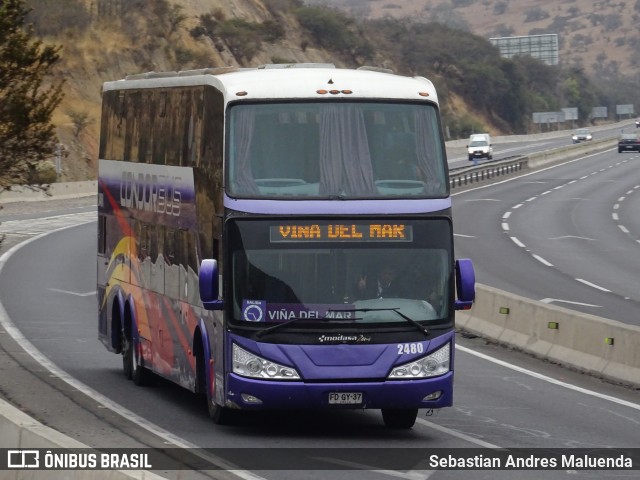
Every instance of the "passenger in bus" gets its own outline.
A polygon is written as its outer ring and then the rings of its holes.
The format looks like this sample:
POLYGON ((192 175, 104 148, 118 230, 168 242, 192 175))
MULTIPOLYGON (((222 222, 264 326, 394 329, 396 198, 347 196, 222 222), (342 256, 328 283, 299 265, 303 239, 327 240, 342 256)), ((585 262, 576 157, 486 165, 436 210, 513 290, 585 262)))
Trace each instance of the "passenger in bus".
POLYGON ((359 274, 356 283, 355 298, 359 300, 363 299, 378 298, 395 298, 403 296, 405 291, 398 276, 398 270, 396 265, 388 262, 381 265, 373 279, 369 274, 359 274))

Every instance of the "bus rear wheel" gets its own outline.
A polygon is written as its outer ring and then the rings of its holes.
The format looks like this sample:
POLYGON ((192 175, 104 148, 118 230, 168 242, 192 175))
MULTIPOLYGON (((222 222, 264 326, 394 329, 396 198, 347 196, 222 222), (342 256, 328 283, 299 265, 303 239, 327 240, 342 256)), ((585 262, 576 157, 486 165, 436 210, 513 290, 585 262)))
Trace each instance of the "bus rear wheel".
POLYGON ((149 384, 151 373, 148 369, 139 363, 136 357, 138 357, 132 351, 132 379, 135 385, 140 386, 144 386, 149 384))
POLYGON ((382 416, 386 427, 396 429, 411 429, 415 423, 417 417, 418 409, 382 409, 382 416))
POLYGON ((133 372, 132 367, 133 347, 129 336, 122 332, 121 339, 121 348, 123 367, 123 371, 126 378, 130 380, 133 372))
POLYGON ((131 335, 127 335, 124 331, 121 339, 123 362, 123 371, 127 379, 133 380, 134 384, 140 386, 146 385, 149 381, 150 373, 145 367, 139 364, 137 356, 135 352, 136 348, 135 341, 133 340, 131 335))

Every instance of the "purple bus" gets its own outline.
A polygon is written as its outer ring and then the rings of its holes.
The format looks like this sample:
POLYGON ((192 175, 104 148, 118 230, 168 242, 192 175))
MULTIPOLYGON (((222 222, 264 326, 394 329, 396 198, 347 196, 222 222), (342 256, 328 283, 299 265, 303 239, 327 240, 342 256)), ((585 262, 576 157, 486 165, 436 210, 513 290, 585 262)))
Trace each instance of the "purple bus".
POLYGON ((99 337, 109 350, 122 355, 125 375, 142 385, 152 371, 204 396, 215 423, 229 423, 244 410, 339 409, 380 409, 386 426, 411 429, 419 412, 453 405, 454 310, 470 308, 474 299, 474 271, 469 259, 455 260, 448 173, 436 92, 430 80, 371 69, 339 69, 327 64, 265 65, 255 69, 207 69, 187 72, 138 75, 104 85, 100 152, 98 245, 99 337))

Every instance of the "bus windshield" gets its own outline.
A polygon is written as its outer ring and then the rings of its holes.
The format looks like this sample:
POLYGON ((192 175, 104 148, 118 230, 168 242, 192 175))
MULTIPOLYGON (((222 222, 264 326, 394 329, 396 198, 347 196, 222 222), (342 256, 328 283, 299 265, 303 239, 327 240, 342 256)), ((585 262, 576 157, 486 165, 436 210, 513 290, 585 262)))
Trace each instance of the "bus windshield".
POLYGON ((398 197, 421 198, 442 198, 448 195, 447 170, 437 107, 427 102, 415 103, 316 102, 306 103, 282 103, 236 104, 229 109, 228 153, 228 194, 233 197, 254 198, 381 198, 398 197))
POLYGON ((340 222, 322 221, 288 221, 237 220, 230 225, 231 266, 232 318, 233 323, 278 323, 302 320, 295 325, 313 325, 318 328, 318 322, 367 325, 398 324, 414 321, 426 325, 449 322, 452 262, 450 221, 443 219, 426 219, 391 222, 386 219, 384 225, 377 221, 340 222))

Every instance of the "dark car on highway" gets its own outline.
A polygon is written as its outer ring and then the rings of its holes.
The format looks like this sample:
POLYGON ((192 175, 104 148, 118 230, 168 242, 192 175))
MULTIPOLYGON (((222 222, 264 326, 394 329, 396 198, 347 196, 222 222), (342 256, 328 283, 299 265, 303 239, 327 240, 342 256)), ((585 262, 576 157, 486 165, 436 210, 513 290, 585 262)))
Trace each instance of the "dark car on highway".
POLYGON ((619 136, 618 145, 618 152, 621 153, 625 151, 636 151, 640 152, 640 135, 636 133, 623 133, 619 136))
POLYGON ((574 131, 572 138, 573 143, 579 143, 592 140, 593 136, 590 130, 586 128, 581 128, 574 131))

